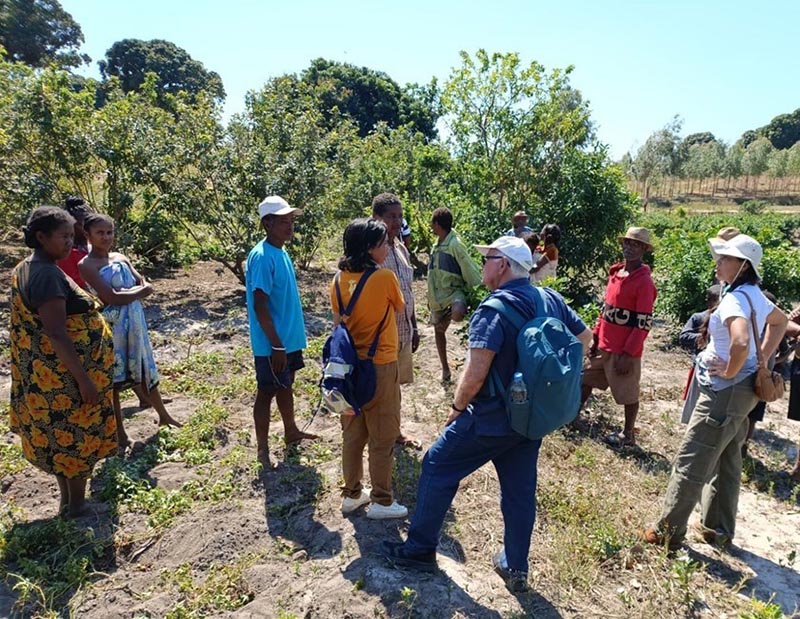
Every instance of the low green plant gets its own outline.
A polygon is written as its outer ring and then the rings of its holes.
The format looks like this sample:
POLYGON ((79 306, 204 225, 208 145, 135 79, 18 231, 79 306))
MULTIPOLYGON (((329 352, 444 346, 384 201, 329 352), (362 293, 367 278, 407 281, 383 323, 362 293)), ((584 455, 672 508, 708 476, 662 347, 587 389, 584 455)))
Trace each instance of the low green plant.
POLYGON ((107 551, 111 545, 111 539, 98 539, 92 528, 81 528, 72 521, 56 518, 51 520, 31 523, 17 523, 4 534, 4 543, 0 547, 0 573, 17 595, 16 606, 22 615, 34 617, 55 617, 64 606, 72 593, 90 581, 102 566, 107 551))
POLYGON ((773 598, 766 602, 753 598, 750 601, 750 607, 740 615, 740 619, 785 619, 785 616, 780 605, 772 601, 773 598))
POLYGON ((176 589, 183 598, 165 614, 165 619, 192 619, 217 614, 221 611, 234 611, 250 602, 255 596, 244 577, 244 571, 256 562, 258 555, 249 554, 231 564, 220 566, 211 563, 203 578, 189 563, 180 564, 176 569, 162 570, 161 575, 162 584, 176 589))
POLYGON ((688 555, 684 553, 677 557, 672 565, 671 575, 674 583, 677 587, 681 594, 683 602, 687 607, 691 607, 696 599, 695 594, 695 589, 692 584, 693 577, 702 570, 702 565, 696 561, 692 560, 688 555))

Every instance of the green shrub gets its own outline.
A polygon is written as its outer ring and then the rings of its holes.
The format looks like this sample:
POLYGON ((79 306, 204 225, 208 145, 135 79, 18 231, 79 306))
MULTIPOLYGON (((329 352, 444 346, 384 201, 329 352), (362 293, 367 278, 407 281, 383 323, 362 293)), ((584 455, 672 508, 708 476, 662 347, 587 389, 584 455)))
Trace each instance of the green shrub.
POLYGON ((800 218, 772 213, 757 215, 746 214, 730 215, 699 215, 683 217, 659 213, 641 215, 636 223, 648 228, 656 241, 653 258, 654 277, 658 291, 655 314, 685 321, 691 314, 705 307, 705 291, 712 281, 714 265, 708 242, 722 227, 733 226, 758 240, 764 251, 761 267, 762 286, 775 294, 784 306, 800 298, 800 255, 791 243, 800 224, 800 218))
POLYGON ((741 205, 740 209, 743 213, 751 215, 757 215, 763 213, 766 209, 767 203, 761 200, 748 200, 741 205))

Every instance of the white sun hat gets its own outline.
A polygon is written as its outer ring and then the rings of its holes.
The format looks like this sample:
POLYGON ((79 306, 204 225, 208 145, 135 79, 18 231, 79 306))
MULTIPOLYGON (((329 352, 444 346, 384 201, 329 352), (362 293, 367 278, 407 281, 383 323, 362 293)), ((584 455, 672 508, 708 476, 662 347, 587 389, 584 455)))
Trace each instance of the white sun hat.
POLYGON ((746 260, 750 263, 756 275, 760 278, 759 268, 763 253, 761 245, 753 238, 745 234, 739 234, 727 240, 717 237, 709 239, 712 255, 715 260, 718 260, 720 256, 729 256, 741 259, 746 260))

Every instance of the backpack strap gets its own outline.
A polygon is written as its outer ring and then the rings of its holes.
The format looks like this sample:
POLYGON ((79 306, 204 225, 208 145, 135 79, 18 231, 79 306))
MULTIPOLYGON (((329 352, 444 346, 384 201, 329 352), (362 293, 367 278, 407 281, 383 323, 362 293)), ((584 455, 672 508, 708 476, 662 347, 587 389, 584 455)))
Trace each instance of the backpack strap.
POLYGON ((334 280, 334 284, 339 308, 339 313, 341 317, 350 316, 354 308, 355 303, 360 295, 369 277, 377 270, 373 267, 365 271, 359 280, 346 308, 344 308, 339 282, 341 271, 337 272, 334 280))
MULTIPOLYGON (((360 295, 368 279, 378 269, 371 267, 365 271, 359 280, 357 285, 348 303, 347 308, 343 310, 344 305, 343 302, 339 282, 341 271, 338 271, 335 277, 334 282, 339 308, 339 313, 342 318, 350 316, 354 308, 355 303, 360 295)), ((384 315, 378 327, 372 343, 368 351, 369 358, 373 358, 376 353, 382 329, 392 307, 388 306, 384 315)))
POLYGON ((756 313, 752 301, 747 293, 743 290, 734 290, 733 293, 740 292, 744 295, 747 300, 750 307, 750 321, 754 339, 754 345, 756 352, 758 366, 766 368, 767 366, 764 360, 761 348, 761 342, 757 328, 756 313))
POLYGON ((379 340, 384 324, 388 316, 391 309, 391 305, 389 305, 381 321, 378 326, 375 336, 371 345, 368 351, 368 356, 370 359, 374 357, 376 353, 379 340))

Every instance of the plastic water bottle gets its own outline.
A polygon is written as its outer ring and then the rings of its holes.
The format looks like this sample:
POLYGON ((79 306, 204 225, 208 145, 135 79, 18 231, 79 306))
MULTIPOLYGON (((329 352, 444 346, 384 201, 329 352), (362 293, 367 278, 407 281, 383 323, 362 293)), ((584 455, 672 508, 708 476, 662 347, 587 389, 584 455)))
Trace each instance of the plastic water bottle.
POLYGON ((521 372, 515 372, 509 390, 510 402, 517 404, 522 404, 527 403, 528 399, 527 389, 523 379, 523 376, 521 372))

